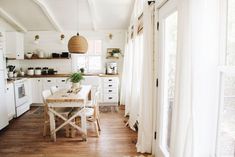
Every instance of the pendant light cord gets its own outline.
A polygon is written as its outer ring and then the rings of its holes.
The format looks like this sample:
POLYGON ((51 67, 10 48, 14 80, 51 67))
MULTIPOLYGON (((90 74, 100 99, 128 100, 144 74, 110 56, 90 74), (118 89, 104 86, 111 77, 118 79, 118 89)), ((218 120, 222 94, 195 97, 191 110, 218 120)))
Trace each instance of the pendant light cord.
POLYGON ((79 36, 79 0, 77 0, 77 18, 78 16, 77 21, 78 21, 77 24, 77 36, 79 36))

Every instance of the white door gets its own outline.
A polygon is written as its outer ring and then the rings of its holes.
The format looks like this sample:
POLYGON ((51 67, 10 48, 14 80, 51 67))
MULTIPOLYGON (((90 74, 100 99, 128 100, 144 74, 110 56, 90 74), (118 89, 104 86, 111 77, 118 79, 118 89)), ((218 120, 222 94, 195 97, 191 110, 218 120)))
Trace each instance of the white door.
POLYGON ((159 80, 158 101, 158 105, 157 103, 158 109, 157 127, 156 152, 156 156, 161 157, 166 157, 170 156, 170 149, 171 133, 172 127, 171 129, 172 119, 172 109, 174 104, 175 92, 176 67, 177 43, 177 28, 178 14, 176 5, 175 1, 171 0, 166 2, 164 6, 159 9, 159 51, 158 70, 159 80))

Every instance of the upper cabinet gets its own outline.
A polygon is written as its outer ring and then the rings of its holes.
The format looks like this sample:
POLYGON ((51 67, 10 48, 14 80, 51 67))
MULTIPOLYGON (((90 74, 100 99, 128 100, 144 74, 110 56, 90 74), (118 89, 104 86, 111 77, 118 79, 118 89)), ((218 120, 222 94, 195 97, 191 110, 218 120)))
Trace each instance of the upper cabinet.
POLYGON ((8 58, 19 59, 24 59, 24 34, 19 32, 6 32, 6 52, 5 56, 8 58))

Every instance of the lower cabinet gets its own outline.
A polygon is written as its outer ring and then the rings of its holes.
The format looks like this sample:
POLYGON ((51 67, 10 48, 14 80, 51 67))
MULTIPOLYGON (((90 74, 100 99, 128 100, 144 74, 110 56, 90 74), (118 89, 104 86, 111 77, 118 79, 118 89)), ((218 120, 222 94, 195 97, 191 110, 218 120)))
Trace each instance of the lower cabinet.
POLYGON ((103 106, 117 106, 119 101, 119 78, 117 77, 101 77, 100 81, 101 87, 101 102, 103 106))
MULTIPOLYGON (((109 77, 89 76, 85 76, 85 79, 80 83, 83 85, 92 85, 91 96, 93 99, 96 89, 100 90, 100 98, 99 102, 104 106, 117 106, 119 102, 119 78, 114 76, 113 77, 109 77)), ((66 77, 59 77, 57 78, 31 78, 31 91, 32 103, 43 103, 42 95, 42 91, 47 89, 49 90, 51 86, 56 86, 60 88, 70 88, 72 83, 68 82, 66 77)))
POLYGON ((42 97, 43 85, 43 80, 45 79, 41 78, 32 78, 31 80, 32 96, 32 103, 43 103, 42 97))
POLYGON ((69 88, 71 85, 71 83, 66 81, 68 79, 65 77, 61 78, 31 78, 31 83, 32 103, 37 103, 35 104, 42 103, 43 103, 42 95, 42 91, 45 90, 50 90, 50 87, 55 86, 59 87, 60 88, 69 88))
POLYGON ((8 119, 10 120, 14 118, 12 117, 14 117, 16 113, 15 112, 15 102, 14 91, 14 87, 13 83, 9 83, 8 85, 7 83, 6 90, 6 100, 8 115, 8 119))

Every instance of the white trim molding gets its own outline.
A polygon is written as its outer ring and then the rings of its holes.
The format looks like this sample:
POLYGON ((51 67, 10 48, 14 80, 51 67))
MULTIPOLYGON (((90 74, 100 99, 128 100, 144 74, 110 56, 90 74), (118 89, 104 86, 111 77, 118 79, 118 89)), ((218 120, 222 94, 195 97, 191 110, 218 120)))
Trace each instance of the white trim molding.
POLYGON ((88 0, 88 4, 90 9, 89 8, 92 21, 93 29, 93 30, 97 30, 96 19, 96 9, 94 0, 88 0))
POLYGON ((40 7, 42 11, 46 16, 50 22, 58 32, 63 32, 63 30, 61 26, 59 24, 55 18, 53 14, 46 4, 47 3, 43 0, 33 0, 35 3, 36 4, 40 7))
POLYGON ((7 23, 9 23, 11 26, 17 30, 19 30, 23 32, 27 32, 27 29, 19 22, 15 19, 8 13, 4 10, 5 9, 0 8, 0 17, 2 17, 5 21, 6 19, 7 23))

